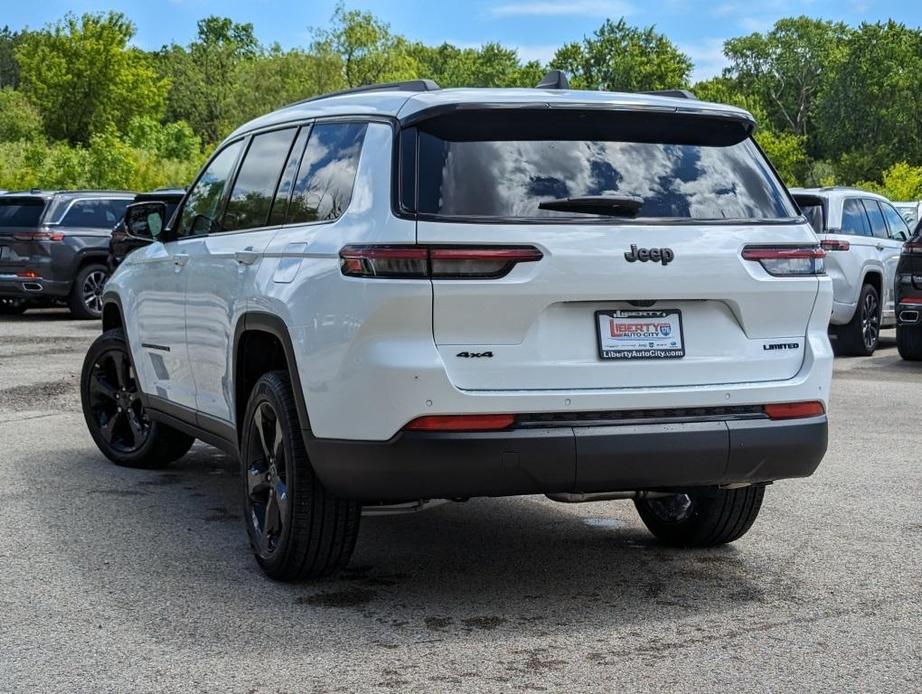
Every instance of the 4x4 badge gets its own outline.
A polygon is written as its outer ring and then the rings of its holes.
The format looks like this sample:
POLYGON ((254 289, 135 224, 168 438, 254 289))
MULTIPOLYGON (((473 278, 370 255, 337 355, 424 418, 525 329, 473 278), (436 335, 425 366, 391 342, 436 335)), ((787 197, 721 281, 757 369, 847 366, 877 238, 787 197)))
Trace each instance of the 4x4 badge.
POLYGON ((661 263, 665 266, 673 260, 675 256, 673 250, 667 247, 661 248, 638 248, 636 244, 632 244, 630 252, 625 252, 624 256, 627 261, 632 263, 637 261, 644 262, 652 261, 661 263))

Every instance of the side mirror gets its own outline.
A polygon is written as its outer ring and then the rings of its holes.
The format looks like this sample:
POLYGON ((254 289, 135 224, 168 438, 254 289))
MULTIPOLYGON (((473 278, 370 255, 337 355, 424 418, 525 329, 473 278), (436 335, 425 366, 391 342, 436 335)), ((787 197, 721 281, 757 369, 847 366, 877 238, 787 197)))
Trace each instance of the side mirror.
POLYGON ((133 238, 150 242, 159 240, 165 224, 166 210, 166 203, 153 201, 155 202, 145 202, 133 203, 126 208, 125 219, 125 227, 128 235, 133 238))

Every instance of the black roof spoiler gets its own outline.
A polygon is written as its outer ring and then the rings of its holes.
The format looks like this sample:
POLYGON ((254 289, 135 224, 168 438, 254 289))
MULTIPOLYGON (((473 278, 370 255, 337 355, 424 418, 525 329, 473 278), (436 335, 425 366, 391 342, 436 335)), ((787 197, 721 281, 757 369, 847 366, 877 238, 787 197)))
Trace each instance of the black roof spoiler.
POLYGON ((537 89, 555 89, 566 90, 570 88, 569 82, 567 76, 563 71, 555 69, 548 72, 536 86, 537 89))
POLYGON ((698 100, 695 94, 688 90, 682 89, 666 89, 662 90, 642 91, 637 93, 648 95, 660 96, 693 100, 698 100))

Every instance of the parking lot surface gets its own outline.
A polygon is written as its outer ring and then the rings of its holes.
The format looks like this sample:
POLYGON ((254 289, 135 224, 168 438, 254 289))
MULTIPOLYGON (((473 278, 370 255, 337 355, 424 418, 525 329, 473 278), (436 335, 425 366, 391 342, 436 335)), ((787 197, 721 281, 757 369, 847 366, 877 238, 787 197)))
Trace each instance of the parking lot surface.
POLYGON ((295 585, 273 583, 262 576, 246 545, 235 462, 201 443, 167 472, 113 467, 96 451, 79 409, 79 373, 85 349, 100 330, 98 322, 72 322, 64 312, 42 311, 0 320, 0 691, 231 691, 240 692, 463 691, 919 691, 922 668, 922 367, 899 360, 891 332, 874 358, 837 360, 833 386, 829 454, 813 478, 780 482, 768 488, 762 513, 750 533, 730 547, 689 551, 660 548, 643 528, 630 501, 563 506, 540 497, 480 499, 403 516, 366 518, 350 568, 336 579, 295 585))

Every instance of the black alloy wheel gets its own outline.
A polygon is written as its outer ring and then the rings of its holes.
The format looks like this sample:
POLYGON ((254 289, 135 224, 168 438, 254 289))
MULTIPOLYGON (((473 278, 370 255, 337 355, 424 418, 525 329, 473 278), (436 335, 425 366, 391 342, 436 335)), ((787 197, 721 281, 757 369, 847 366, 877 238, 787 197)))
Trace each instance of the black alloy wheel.
POLYGON ((137 453, 144 445, 151 433, 151 423, 143 407, 134 371, 127 353, 118 348, 105 351, 94 362, 90 375, 89 384, 89 407, 102 438, 117 453, 126 454, 137 453))
POLYGON ((105 284, 108 278, 108 273, 102 269, 94 269, 84 276, 81 288, 81 294, 84 305, 88 312, 98 315, 102 313, 103 304, 102 301, 102 295, 105 284))
POLYGON ((264 400, 257 407, 252 418, 246 461, 246 518, 257 555, 264 560, 270 559, 277 549, 290 521, 290 509, 288 488, 289 470, 281 422, 277 413, 270 402, 264 400))
POLYGON ((863 298, 861 308, 861 327, 865 350, 870 353, 876 350, 879 341, 880 323, 880 307, 876 292, 867 292, 863 298))

